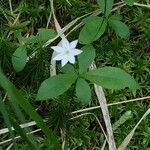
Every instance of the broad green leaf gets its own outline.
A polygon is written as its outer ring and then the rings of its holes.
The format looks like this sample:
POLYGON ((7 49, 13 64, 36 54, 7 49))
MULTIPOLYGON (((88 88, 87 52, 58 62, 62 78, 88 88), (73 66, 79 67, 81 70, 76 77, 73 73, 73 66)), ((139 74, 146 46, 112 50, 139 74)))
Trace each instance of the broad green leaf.
POLYGON ((57 75, 47 79, 42 83, 40 87, 38 92, 37 97, 36 99, 39 100, 45 100, 56 97, 62 94, 69 89, 74 82, 75 82, 76 78, 77 78, 75 74, 59 74, 61 75, 57 75))
POLYGON ((0 69, 0 86, 5 89, 8 93, 8 94, 12 100, 17 102, 15 103, 18 103, 22 108, 31 118, 32 119, 37 123, 37 127, 38 125, 42 130, 44 133, 50 144, 50 149, 56 149, 60 150, 61 148, 61 146, 58 141, 57 138, 44 122, 43 120, 35 110, 29 102, 29 101, 23 98, 23 97, 15 87, 4 75, 0 69))
POLYGON ((100 8, 105 16, 108 17, 111 12, 113 6, 114 0, 97 0, 97 2, 100 8))
POLYGON ((45 28, 41 28, 40 30, 39 28, 38 34, 38 38, 39 42, 45 42, 49 40, 50 39, 54 38, 56 36, 56 32, 54 30, 45 28))
POLYGON ((79 100, 84 104, 88 104, 91 100, 91 90, 89 85, 86 81, 82 79, 78 79, 76 85, 76 95, 79 100))
POLYGON ((119 68, 111 67, 102 67, 104 68, 100 68, 98 69, 92 70, 84 74, 83 77, 88 80, 94 83, 104 87, 104 88, 111 89, 117 89, 115 90, 123 89, 127 87, 131 89, 131 90, 135 90, 139 88, 138 84, 137 83, 132 77, 133 76, 131 76, 123 70, 119 68))
POLYGON ((30 37, 26 38, 26 42, 25 40, 26 44, 31 44, 38 43, 39 39, 38 36, 31 35, 30 37))
POLYGON ((122 16, 118 14, 114 14, 116 15, 111 15, 109 19, 110 21, 110 19, 115 20, 122 20, 122 16))
POLYGON ((116 34, 122 38, 128 38, 130 36, 130 32, 128 26, 124 23, 119 20, 116 19, 118 18, 115 18, 112 16, 110 17, 108 22, 111 27, 115 30, 116 34))
POLYGON ((26 64, 27 60, 27 52, 26 47, 27 46, 23 45, 21 46, 18 48, 17 48, 12 57, 12 63, 14 68, 16 72, 19 72, 23 70, 26 64))
POLYGON ((105 31, 107 25, 107 21, 103 18, 101 18, 96 16, 92 16, 88 18, 85 22, 85 24, 80 33, 79 38, 80 43, 85 44, 89 44, 93 42, 94 41, 95 41, 100 38, 100 37, 105 31))
POLYGON ((79 72, 80 74, 87 71, 88 67, 91 65, 94 60, 96 55, 95 51, 96 51, 94 47, 91 45, 87 45, 85 46, 80 50, 84 51, 78 56, 79 66, 79 72))
POLYGON ((127 5, 132 6, 134 5, 134 0, 124 0, 127 5))
POLYGON ((61 71, 64 73, 71 74, 75 74, 75 70, 73 66, 70 64, 66 64, 65 66, 61 68, 61 71))

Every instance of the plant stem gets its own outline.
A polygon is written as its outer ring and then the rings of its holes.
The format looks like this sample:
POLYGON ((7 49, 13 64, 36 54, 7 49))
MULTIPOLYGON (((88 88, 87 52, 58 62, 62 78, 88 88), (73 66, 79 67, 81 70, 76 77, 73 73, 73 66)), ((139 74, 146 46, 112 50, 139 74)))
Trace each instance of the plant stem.
MULTIPOLYGON (((138 98, 135 99, 127 100, 121 102, 117 102, 108 104, 108 106, 120 105, 121 104, 133 102, 138 101, 145 100, 149 100, 150 98, 150 96, 146 97, 138 98)), ((75 111, 74 111, 70 114, 74 114, 84 112, 93 110, 98 109, 102 106, 93 106, 95 107, 91 107, 79 110, 75 111)))
POLYGON ((12 7, 12 3, 11 0, 9 0, 9 4, 11 15, 14 15, 12 7))

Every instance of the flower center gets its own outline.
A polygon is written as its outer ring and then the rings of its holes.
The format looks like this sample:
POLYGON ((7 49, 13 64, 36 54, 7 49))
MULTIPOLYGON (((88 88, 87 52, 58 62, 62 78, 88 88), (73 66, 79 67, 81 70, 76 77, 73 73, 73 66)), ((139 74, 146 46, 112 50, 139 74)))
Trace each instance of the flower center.
POLYGON ((65 54, 69 54, 70 52, 71 51, 67 50, 66 49, 65 54))

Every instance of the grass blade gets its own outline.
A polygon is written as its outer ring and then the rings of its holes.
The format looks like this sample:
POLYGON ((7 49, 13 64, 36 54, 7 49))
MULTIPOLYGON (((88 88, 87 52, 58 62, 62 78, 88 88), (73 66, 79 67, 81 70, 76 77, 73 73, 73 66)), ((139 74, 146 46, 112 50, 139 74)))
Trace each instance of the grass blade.
POLYGON ((61 149, 61 145, 60 144, 57 140, 57 138, 44 122, 43 120, 34 109, 30 103, 29 104, 28 100, 24 99, 24 98, 15 87, 4 75, 0 69, 0 84, 8 93, 8 94, 11 98, 12 99, 21 106, 24 110, 37 124, 42 130, 47 138, 47 139, 49 143, 49 147, 50 145, 52 150, 53 148, 58 150, 61 149))
MULTIPOLYGON (((108 142, 109 150, 116 150, 116 144, 114 138, 113 131, 110 118, 109 112, 108 108, 107 103, 104 92, 102 87, 95 84, 94 85, 95 92, 101 108, 103 116, 105 123, 108 136, 108 142)), ((93 64, 91 64, 90 68, 91 70, 96 68, 96 66, 94 62, 93 64)))
MULTIPOLYGON (((37 141, 35 137, 31 134, 27 136, 26 136, 25 132, 26 133, 31 131, 28 127, 24 129, 23 130, 20 126, 16 128, 15 127, 11 129, 13 130, 14 129, 18 131, 18 133, 22 133, 20 134, 23 139, 33 148, 36 150, 37 150, 37 146, 38 147, 36 142, 34 141, 37 141)), ((15 112, 16 120, 18 121, 22 121, 20 122, 23 123, 25 122, 25 118, 17 102, 12 99, 13 100, 8 101, 13 108, 14 112, 15 112)), ((18 124, 17 122, 15 123, 14 118, 15 118, 13 115, 13 120, 10 118, 13 125, 14 126, 17 124, 16 123, 18 124)))
POLYGON ((39 150, 39 149, 36 143, 32 140, 30 140, 32 139, 28 137, 24 131, 19 125, 13 118, 11 118, 11 122, 15 130, 16 131, 17 131, 20 136, 21 136, 23 140, 27 142, 30 147, 35 150, 39 150))
POLYGON ((11 137, 14 145, 15 150, 17 149, 15 141, 15 138, 14 133, 11 127, 11 122, 9 118, 9 114, 5 105, 3 101, 2 102, 2 98, 0 94, 0 111, 2 114, 5 122, 7 126, 11 137))
POLYGON ((150 107, 145 113, 140 120, 133 129, 126 137, 119 147, 118 146, 118 150, 125 150, 133 136, 135 132, 135 131, 144 118, 148 116, 150 113, 150 107))

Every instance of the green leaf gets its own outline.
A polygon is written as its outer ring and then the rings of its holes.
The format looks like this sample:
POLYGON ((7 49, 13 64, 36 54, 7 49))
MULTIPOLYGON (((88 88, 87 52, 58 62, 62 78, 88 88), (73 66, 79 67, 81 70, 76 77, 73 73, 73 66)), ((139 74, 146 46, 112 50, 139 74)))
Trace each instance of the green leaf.
POLYGON ((25 40, 26 44, 33 44, 38 43, 39 39, 38 36, 31 35, 30 37, 26 38, 26 42, 25 40))
POLYGON ((54 38, 56 36, 56 32, 54 30, 45 28, 41 28, 40 30, 39 28, 38 34, 38 38, 39 42, 45 42, 49 40, 50 39, 54 38))
POLYGON ((8 93, 8 94, 12 100, 17 102, 15 103, 18 103, 23 109, 31 118, 32 119, 37 123, 37 126, 39 126, 45 135, 48 140, 50 144, 50 149, 56 149, 60 150, 61 148, 61 147, 57 139, 56 135, 53 134, 53 133, 48 127, 43 120, 35 110, 29 102, 28 100, 23 98, 23 97, 18 91, 15 87, 4 75, 1 70, 0 68, 0 86, 5 89, 8 93))
POLYGON ((76 85, 76 95, 80 101, 84 104, 88 104, 91 100, 91 90, 89 85, 86 81, 82 79, 78 79, 76 85))
POLYGON ((26 46, 24 45, 22 45, 18 48, 17 48, 12 57, 12 63, 14 68, 16 72, 19 72, 23 70, 26 64, 27 60, 27 53, 26 46))
POLYGON ((134 5, 134 0, 124 0, 127 5, 132 6, 134 5))
POLYGON ((18 40, 20 44, 25 43, 23 42, 27 39, 23 37, 22 34, 22 30, 21 29, 19 30, 14 31, 14 35, 18 40))
POLYGON ((113 6, 114 0, 97 0, 97 2, 100 8, 105 16, 108 17, 111 12, 113 6))
POLYGON ((115 20, 122 20, 122 16, 118 14, 114 14, 116 15, 111 15, 109 19, 110 21, 110 19, 115 20))
POLYGON ((75 70, 73 66, 70 64, 66 64, 65 66, 61 68, 61 70, 63 73, 72 74, 72 73, 75 74, 75 70))
POLYGON ((37 97, 36 99, 39 100, 45 100, 56 97, 62 94, 69 89, 74 82, 75 82, 76 78, 77 78, 75 74, 69 75, 71 74, 61 74, 59 75, 54 76, 50 78, 49 78, 42 83, 40 87, 38 92, 37 97))
POLYGON ((40 42, 38 43, 43 42, 41 43, 48 41, 48 40, 53 38, 57 35, 56 34, 55 30, 52 29, 42 28, 38 30, 38 34, 36 36, 32 35, 30 37, 26 38, 26 39, 25 43, 28 44, 34 44, 40 42))
POLYGON ((85 44, 89 44, 93 42, 94 41, 95 41, 100 38, 100 37, 105 31, 107 25, 107 21, 103 18, 101 18, 96 16, 93 16, 89 17, 87 20, 86 18, 85 24, 80 33, 79 38, 80 43, 85 44))
POLYGON ((108 22, 111 27, 115 30, 116 34, 122 38, 128 38, 130 36, 130 32, 128 26, 127 25, 116 18, 112 16, 110 17, 108 22))
POLYGON ((79 72, 80 74, 87 71, 88 67, 91 65, 94 60, 96 55, 95 51, 96 51, 94 47, 91 45, 87 45, 85 46, 80 50, 84 51, 78 56, 79 66, 79 72))
POLYGON ((103 87, 109 89, 113 89, 117 90, 126 88, 127 87, 131 89, 131 90, 135 90, 139 88, 139 87, 137 83, 132 77, 133 76, 131 76, 123 70, 119 68, 111 67, 104 67, 102 68, 97 69, 93 70, 92 70, 83 75, 84 78, 103 87))

